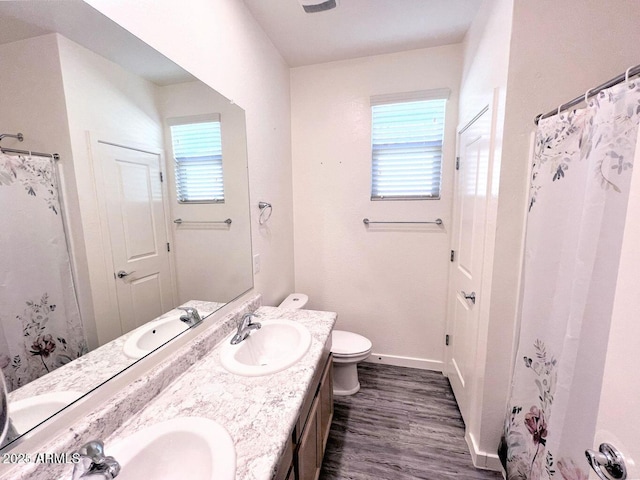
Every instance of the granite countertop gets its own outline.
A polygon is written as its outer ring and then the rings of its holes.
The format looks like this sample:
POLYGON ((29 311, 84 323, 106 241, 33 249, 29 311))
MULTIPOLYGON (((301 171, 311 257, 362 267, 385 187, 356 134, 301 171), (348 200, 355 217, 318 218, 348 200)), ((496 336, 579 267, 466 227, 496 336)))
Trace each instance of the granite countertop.
POLYGON ((227 372, 220 364, 220 343, 175 380, 143 410, 128 421, 105 440, 105 449, 108 455, 108 444, 128 436, 148 426, 178 417, 191 416, 204 417, 216 421, 225 427, 234 441, 236 452, 236 480, 270 480, 275 473, 279 461, 299 414, 304 398, 321 359, 324 346, 336 321, 336 313, 302 310, 289 310, 271 307, 259 307, 260 321, 279 318, 298 321, 307 327, 312 335, 312 342, 308 352, 298 363, 280 372, 260 377, 244 377, 227 372))

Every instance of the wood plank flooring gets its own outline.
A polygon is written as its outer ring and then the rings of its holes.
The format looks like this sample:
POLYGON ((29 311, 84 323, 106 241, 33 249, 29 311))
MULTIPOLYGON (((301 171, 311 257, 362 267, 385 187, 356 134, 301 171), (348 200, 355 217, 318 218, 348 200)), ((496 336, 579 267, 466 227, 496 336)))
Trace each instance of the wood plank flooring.
POLYGON ((368 363, 362 363, 358 366, 361 389, 356 395, 345 397, 335 397, 335 411, 319 480, 398 480, 421 479, 493 480, 502 479, 502 474, 476 469, 473 465, 464 437, 464 425, 447 379, 441 373, 415 369, 368 363))

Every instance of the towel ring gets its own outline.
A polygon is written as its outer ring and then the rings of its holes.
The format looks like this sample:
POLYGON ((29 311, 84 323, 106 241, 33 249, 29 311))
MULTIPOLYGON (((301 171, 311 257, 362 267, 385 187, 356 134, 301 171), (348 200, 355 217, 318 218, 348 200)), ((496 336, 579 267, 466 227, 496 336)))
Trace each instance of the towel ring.
POLYGON ((260 225, 264 225, 269 219, 272 213, 273 208, 271 204, 270 203, 262 201, 258 203, 259 210, 260 208, 259 223, 260 225), (265 212, 269 212, 268 213, 265 218, 265 212))

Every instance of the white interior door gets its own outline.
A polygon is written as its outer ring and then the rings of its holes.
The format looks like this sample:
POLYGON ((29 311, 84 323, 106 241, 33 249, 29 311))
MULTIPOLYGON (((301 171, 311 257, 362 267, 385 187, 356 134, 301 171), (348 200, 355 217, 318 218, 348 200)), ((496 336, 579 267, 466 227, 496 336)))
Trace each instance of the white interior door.
POLYGON ((106 194, 106 206, 116 294, 122 332, 125 333, 174 308, 173 288, 170 265, 161 174, 161 158, 159 154, 98 141, 106 194))
MULTIPOLYGON (((598 451, 601 443, 607 443, 615 447, 624 456, 627 469, 627 480, 640 480, 640 369, 635 361, 640 351, 640 294, 638 290, 638 273, 640 269, 640 227, 638 223, 640 216, 640 172, 637 168, 640 164, 640 141, 636 147, 635 167, 631 182, 631 188, 620 260, 620 264, 609 337, 595 437, 592 445, 585 445, 584 448, 598 451)), ((590 479, 597 479, 595 472, 591 471, 590 479)))
POLYGON ((487 107, 472 122, 461 130, 458 135, 458 160, 454 209, 453 252, 453 260, 450 279, 449 300, 451 320, 449 334, 449 379, 463 418, 468 419, 470 388, 470 380, 475 364, 479 311, 479 304, 481 300, 481 283, 484 247, 488 176, 490 156, 490 138, 491 130, 490 111, 487 107))

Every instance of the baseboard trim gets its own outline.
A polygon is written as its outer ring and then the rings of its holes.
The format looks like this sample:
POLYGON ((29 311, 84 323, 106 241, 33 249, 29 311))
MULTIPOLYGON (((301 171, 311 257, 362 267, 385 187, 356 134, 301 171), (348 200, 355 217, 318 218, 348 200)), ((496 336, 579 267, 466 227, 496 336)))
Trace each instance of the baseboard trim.
POLYGON ((444 366, 442 361, 437 361, 433 360, 391 355, 387 355, 372 353, 366 362, 413 368, 442 372, 444 366))
POLYGON ((476 468, 482 469, 502 472, 504 477, 503 467, 497 454, 489 453, 479 450, 478 446, 472 434, 467 430, 465 433, 465 440, 468 446, 472 459, 473 463, 476 468))

